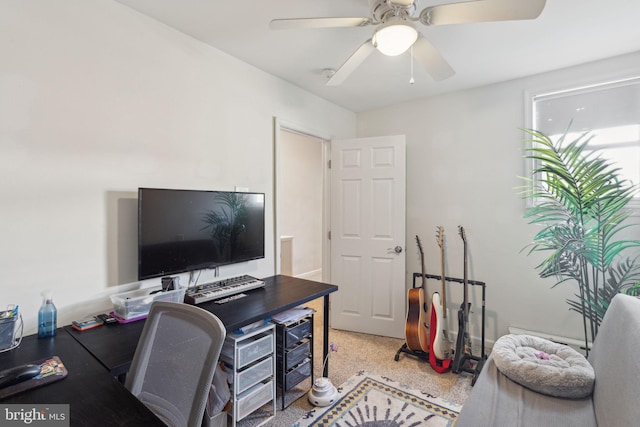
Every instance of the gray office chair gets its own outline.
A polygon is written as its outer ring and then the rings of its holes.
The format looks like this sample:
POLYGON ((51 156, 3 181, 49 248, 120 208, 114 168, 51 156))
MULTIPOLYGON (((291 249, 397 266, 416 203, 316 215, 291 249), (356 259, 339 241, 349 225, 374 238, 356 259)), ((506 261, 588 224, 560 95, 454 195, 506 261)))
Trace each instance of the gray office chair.
POLYGON ((124 385, 168 426, 190 426, 197 427, 201 425, 210 387, 226 333, 223 323, 213 314, 198 307, 181 303, 161 302, 153 302, 135 352, 131 366, 124 385))

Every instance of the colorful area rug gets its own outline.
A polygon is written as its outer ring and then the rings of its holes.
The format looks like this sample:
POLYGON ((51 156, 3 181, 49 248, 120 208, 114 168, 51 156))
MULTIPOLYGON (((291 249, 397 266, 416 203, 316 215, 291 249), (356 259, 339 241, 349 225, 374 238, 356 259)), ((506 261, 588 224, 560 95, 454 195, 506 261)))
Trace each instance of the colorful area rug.
POLYGON ((415 427, 419 426, 440 427, 454 426, 461 406, 444 400, 427 393, 412 389, 388 378, 361 371, 348 380, 338 388, 339 397, 333 405, 325 408, 317 407, 307 413, 290 427, 400 427, 415 427))

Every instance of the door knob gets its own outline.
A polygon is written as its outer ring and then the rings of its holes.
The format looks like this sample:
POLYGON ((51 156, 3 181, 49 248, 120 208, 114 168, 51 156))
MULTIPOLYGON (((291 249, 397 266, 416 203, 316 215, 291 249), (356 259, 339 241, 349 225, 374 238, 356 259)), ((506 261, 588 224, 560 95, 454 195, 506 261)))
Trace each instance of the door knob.
POLYGON ((397 254, 398 254, 402 253, 403 249, 402 247, 398 245, 393 248, 390 248, 387 250, 395 252, 397 254))

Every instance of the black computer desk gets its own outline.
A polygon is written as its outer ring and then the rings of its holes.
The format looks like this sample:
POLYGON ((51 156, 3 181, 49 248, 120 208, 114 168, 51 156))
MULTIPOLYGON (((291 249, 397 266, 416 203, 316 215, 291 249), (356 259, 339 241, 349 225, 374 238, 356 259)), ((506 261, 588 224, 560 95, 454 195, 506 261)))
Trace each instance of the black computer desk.
MULTIPOLYGON (((59 328, 55 337, 39 340, 35 334, 25 337, 18 348, 0 354, 0 369, 28 363, 55 356, 59 357, 68 370, 67 377, 59 381, 26 391, 0 400, 0 404, 18 404, 25 408, 30 404, 70 404, 70 425, 77 426, 109 425, 114 426, 164 426, 162 422, 120 383, 113 377, 123 375, 128 371, 145 321, 139 321, 130 324, 105 326, 82 332, 76 331, 69 327, 59 328)), ((199 305, 219 316, 229 332, 282 311, 321 297, 324 301, 323 360, 328 352, 328 295, 338 290, 337 286, 284 276, 276 276, 265 279, 266 287, 249 291, 246 297, 220 305, 210 302, 199 305)), ((327 376, 328 366, 323 374, 327 376)))
POLYGON ((59 381, 26 391, 0 400, 0 404, 17 404, 26 411, 31 404, 69 404, 70 426, 165 426, 161 421, 120 383, 104 369, 100 363, 63 329, 59 328, 55 337, 43 339, 38 339, 36 335, 24 337, 19 347, 0 354, 0 370, 36 361, 58 355, 68 371, 67 377, 59 381))
MULTIPOLYGON (((318 298, 323 297, 323 361, 328 353, 329 342, 328 338, 329 320, 329 294, 338 290, 338 286, 282 275, 278 275, 262 279, 266 282, 264 287, 245 292, 248 296, 221 304, 211 301, 197 305, 216 315, 225 325, 227 332, 232 332, 239 328, 270 317, 277 313, 287 310, 318 298)), ((129 369, 140 336, 144 325, 144 320, 125 324, 107 325, 86 331, 80 332, 67 326, 66 331, 73 337, 105 367, 111 375, 122 378, 129 369)), ((328 365, 324 366, 323 376, 328 376, 328 365)))

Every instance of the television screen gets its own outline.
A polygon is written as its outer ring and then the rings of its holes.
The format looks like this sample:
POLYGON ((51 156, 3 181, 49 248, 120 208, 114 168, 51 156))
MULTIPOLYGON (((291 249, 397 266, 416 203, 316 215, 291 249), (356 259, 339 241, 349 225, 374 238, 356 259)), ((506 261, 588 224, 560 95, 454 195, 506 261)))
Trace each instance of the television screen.
POLYGON ((264 258, 265 194, 259 193, 157 189, 149 188, 140 188, 138 194, 138 274, 139 280, 191 271, 200 269, 213 268, 223 265, 264 258))

